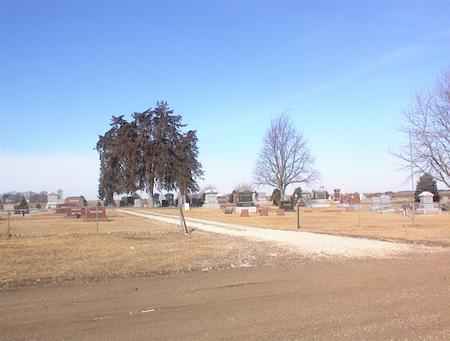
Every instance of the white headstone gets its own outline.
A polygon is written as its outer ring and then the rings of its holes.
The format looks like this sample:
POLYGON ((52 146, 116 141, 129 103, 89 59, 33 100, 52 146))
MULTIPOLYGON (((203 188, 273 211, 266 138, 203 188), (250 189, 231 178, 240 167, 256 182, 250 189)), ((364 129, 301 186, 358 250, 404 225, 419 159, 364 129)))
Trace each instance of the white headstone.
POLYGON ((420 203, 423 207, 426 207, 431 208, 429 207, 433 205, 433 195, 431 192, 425 191, 419 195, 420 203))
POLYGON ((419 195, 419 201, 420 199, 419 207, 417 210, 418 213, 429 214, 436 213, 440 213, 440 208, 434 206, 433 199, 433 193, 426 191, 425 191, 420 194, 419 195))
POLYGON ((143 200, 139 199, 135 199, 134 202, 134 207, 137 208, 142 208, 144 205, 143 200))
POLYGON ((384 212, 388 212, 393 210, 391 196, 387 195, 388 194, 384 194, 379 196, 371 198, 371 210, 376 211, 384 212))
POLYGON ((313 208, 326 208, 330 207, 330 203, 329 200, 325 199, 312 199, 311 202, 310 207, 313 208))
POLYGON ((218 200, 217 199, 218 193, 216 192, 206 192, 205 195, 205 201, 203 207, 208 208, 219 208, 218 200))

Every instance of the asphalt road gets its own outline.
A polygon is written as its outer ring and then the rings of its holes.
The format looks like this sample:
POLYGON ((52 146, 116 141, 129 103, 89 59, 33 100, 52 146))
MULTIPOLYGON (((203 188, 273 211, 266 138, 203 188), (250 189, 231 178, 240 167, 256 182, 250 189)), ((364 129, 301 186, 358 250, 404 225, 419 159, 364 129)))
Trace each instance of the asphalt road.
POLYGON ((74 283, 56 287, 26 288, 0 292, 0 340, 264 340, 450 340, 450 252, 396 259, 321 261, 306 261, 281 267, 244 269, 176 274, 164 277, 120 279, 92 284, 74 283))

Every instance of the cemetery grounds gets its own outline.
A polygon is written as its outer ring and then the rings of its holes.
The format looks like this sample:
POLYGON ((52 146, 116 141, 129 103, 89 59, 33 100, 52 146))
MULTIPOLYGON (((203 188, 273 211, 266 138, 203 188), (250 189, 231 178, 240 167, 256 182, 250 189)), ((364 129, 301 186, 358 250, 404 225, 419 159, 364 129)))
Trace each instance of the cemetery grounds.
MULTIPOLYGON (((187 238, 178 226, 121 213, 117 210, 108 210, 108 220, 98 222, 69 218, 49 212, 45 212, 24 216, 12 216, 10 221, 11 231, 8 239, 7 220, 5 216, 0 217, 0 258, 5 261, 0 262, 0 288, 6 288, 56 282, 94 280, 109 278, 137 276, 151 276, 170 273, 261 265, 271 265, 302 258, 300 254, 295 254, 270 242, 258 242, 230 236, 197 231, 187 238)), ((300 231, 411 243, 433 246, 450 246, 450 216, 447 212, 437 215, 416 215, 414 226, 410 218, 397 213, 378 213, 369 211, 368 207, 352 211, 332 207, 321 209, 302 208, 300 212, 300 231)), ((287 212, 282 216, 278 215, 274 207, 266 217, 253 214, 248 217, 241 217, 235 214, 226 214, 220 209, 194 208, 185 213, 186 219, 195 218, 233 224, 291 231, 297 231, 297 212, 287 212)), ((178 210, 173 208, 149 209, 127 209, 132 212, 151 213, 178 216, 178 210)))

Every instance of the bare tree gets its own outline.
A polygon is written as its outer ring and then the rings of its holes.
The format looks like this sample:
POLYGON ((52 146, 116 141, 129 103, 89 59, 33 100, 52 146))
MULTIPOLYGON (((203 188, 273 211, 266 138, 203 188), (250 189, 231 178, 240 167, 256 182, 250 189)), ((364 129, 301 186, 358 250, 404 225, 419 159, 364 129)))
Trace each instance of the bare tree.
POLYGON ((283 114, 272 121, 270 127, 267 131, 263 140, 263 146, 256 164, 255 175, 255 183, 259 185, 268 185, 276 188, 280 190, 282 200, 285 196, 286 189, 290 184, 309 183, 318 177, 318 173, 313 167, 314 160, 307 145, 306 141, 301 133, 295 129, 292 122, 288 116, 283 114))
POLYGON ((426 95, 417 96, 415 104, 411 110, 405 114, 406 124, 403 132, 409 135, 410 142, 412 149, 406 146, 396 155, 408 165, 413 167, 416 173, 429 173, 438 181, 450 188, 450 71, 442 79, 439 83, 436 91, 426 95))

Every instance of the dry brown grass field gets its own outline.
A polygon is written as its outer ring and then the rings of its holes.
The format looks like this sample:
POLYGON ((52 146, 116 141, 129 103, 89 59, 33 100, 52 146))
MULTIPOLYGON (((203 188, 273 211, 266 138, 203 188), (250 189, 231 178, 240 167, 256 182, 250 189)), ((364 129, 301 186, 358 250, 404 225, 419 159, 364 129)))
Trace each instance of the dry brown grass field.
MULTIPOLYGON (((40 283, 133 276, 145 276, 156 274, 246 265, 269 264, 279 261, 269 254, 285 255, 289 253, 266 243, 256 243, 242 239, 195 231, 189 238, 175 226, 120 213, 115 210, 108 210, 108 221, 99 223, 99 234, 95 222, 68 218, 50 213, 11 217, 11 239, 7 235, 7 218, 0 221, 0 288, 40 283)), ((412 227, 410 218, 395 213, 383 214, 366 211, 347 211, 333 209, 303 209, 301 213, 301 227, 304 231, 434 244, 450 246, 450 215, 416 216, 416 223, 412 227)), ((253 215, 245 218, 234 215, 226 215, 220 210, 196 208, 185 214, 189 217, 268 228, 295 230, 297 219, 295 212, 287 212, 285 216, 279 216, 272 212, 266 217, 253 215)), ((177 209, 143 209, 138 211, 178 215, 177 209)))
MULTIPOLYGON (((265 256, 267 246, 263 243, 254 243, 241 239, 218 235, 212 235, 197 231, 190 236, 185 236, 176 226, 118 213, 112 210, 108 212, 110 221, 100 223, 100 233, 96 233, 96 223, 67 218, 52 214, 42 214, 11 218, 11 238, 6 237, 7 220, 1 220, 0 226, 0 288, 4 288, 71 280, 92 280, 118 277, 147 276, 195 270, 208 270, 214 268, 254 265, 258 262, 268 262, 277 261, 265 256)), ((274 252, 280 254, 285 251, 273 248, 274 252)))
MULTIPOLYGON (((444 212, 438 215, 416 215, 414 226, 410 218, 397 213, 387 213, 383 214, 370 211, 366 207, 360 210, 348 211, 336 208, 322 209, 314 209, 302 208, 300 212, 300 224, 303 231, 372 238, 386 240, 393 240, 450 246, 450 215, 444 212)), ((268 216, 252 215, 248 217, 240 217, 235 214, 229 215, 218 209, 195 208, 186 213, 186 217, 219 221, 224 223, 239 224, 258 227, 291 230, 297 230, 297 213, 287 211, 285 216, 278 216, 273 209, 268 216)), ((164 214, 178 214, 177 209, 144 209, 164 214)))

